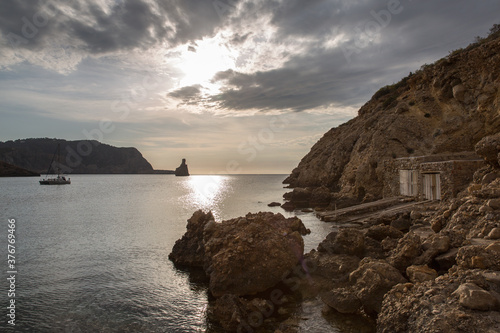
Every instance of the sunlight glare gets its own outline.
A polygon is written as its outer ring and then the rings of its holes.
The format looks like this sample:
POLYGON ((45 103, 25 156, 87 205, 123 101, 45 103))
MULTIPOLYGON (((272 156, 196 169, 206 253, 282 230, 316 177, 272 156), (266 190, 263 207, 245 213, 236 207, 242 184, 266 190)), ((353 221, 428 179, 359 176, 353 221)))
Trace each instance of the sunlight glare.
POLYGON ((216 219, 219 218, 221 208, 220 205, 222 200, 228 193, 230 186, 228 183, 228 179, 226 176, 214 175, 207 176, 203 175, 191 175, 186 181, 185 185, 189 192, 187 200, 191 203, 193 203, 200 209, 206 211, 210 210, 216 219))
POLYGON ((208 88, 214 88, 210 81, 217 72, 226 70, 235 67, 235 63, 238 55, 237 51, 228 49, 224 44, 220 34, 212 38, 199 41, 194 46, 195 51, 190 51, 186 45, 181 52, 180 61, 177 66, 185 74, 179 83, 179 87, 191 86, 196 84, 200 84, 208 88))

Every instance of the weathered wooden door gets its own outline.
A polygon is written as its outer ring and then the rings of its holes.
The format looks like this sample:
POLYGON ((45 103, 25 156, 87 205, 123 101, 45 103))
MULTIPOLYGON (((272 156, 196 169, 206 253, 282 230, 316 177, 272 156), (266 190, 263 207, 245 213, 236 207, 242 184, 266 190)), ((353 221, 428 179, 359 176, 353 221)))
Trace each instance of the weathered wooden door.
POLYGON ((400 194, 406 196, 417 196, 418 194, 418 171, 414 170, 400 170, 400 194))
POLYGON ((432 200, 441 200, 440 173, 432 173, 430 174, 424 174, 423 177, 423 190, 425 199, 432 200))

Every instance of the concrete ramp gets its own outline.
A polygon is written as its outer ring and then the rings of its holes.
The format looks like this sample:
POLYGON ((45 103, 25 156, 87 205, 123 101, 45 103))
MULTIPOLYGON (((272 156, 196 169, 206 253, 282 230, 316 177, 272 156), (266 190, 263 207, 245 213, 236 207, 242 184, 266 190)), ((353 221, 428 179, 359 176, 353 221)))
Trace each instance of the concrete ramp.
POLYGON ((413 207, 427 203, 431 201, 414 201, 406 197, 392 197, 390 198, 386 198, 376 201, 331 211, 318 212, 316 215, 323 221, 327 222, 348 223, 360 221, 373 218, 379 218, 396 214, 402 212, 412 210, 413 207))

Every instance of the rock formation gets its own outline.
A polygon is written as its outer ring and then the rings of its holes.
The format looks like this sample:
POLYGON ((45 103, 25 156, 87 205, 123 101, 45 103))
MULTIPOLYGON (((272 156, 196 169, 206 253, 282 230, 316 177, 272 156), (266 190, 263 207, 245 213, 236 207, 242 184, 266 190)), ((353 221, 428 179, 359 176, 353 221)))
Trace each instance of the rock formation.
MULTIPOLYGON (((204 213, 198 210, 188 221, 186 234, 176 242, 169 257, 176 265, 195 267, 202 267, 209 278, 209 289, 212 295, 218 298, 216 305, 211 311, 215 319, 225 327, 233 330, 240 324, 241 319, 254 311, 259 304, 266 304, 265 300, 255 298, 250 302, 240 297, 265 292, 279 283, 284 281, 293 269, 300 267, 303 257, 304 244, 302 236, 309 232, 298 218, 285 218, 281 214, 263 213, 251 214, 219 223, 215 222, 211 213, 204 213)), ((267 306, 266 312, 274 313, 274 304, 271 311, 267 306)))
POLYGON ((188 167, 186 163, 186 159, 182 159, 182 161, 181 165, 177 168, 176 167, 175 174, 177 176, 189 176, 189 174, 188 167))
MULTIPOLYGON (((390 218, 371 221, 367 225, 356 228, 344 228, 329 235, 317 249, 304 257, 317 269, 310 272, 313 283, 325 304, 333 311, 344 313, 370 314, 377 317, 377 332, 497 332, 500 328, 500 147, 497 140, 500 132, 479 141, 474 149, 489 165, 477 171, 474 177, 475 181, 453 201, 431 204, 411 213, 409 230, 398 230, 392 226, 401 216, 397 214, 390 218)), ((304 282, 303 287, 311 282, 304 282)))
POLYGON ((2 142, 0 142, 0 160, 20 167, 40 173, 45 173, 48 168, 58 144, 60 144, 60 153, 59 160, 56 161, 58 167, 65 173, 98 174, 130 174, 153 173, 153 169, 151 165, 141 154, 136 148, 118 148, 95 141, 82 140, 80 141, 69 141, 57 139, 30 139, 2 142))
POLYGON ((287 273, 302 259, 304 246, 301 235, 305 235, 308 231, 298 218, 285 218, 280 214, 267 213, 247 214, 247 216, 216 223, 211 214, 198 211, 188 220, 187 232, 181 239, 177 241, 169 257, 175 264, 199 267, 203 267, 210 280, 210 290, 213 295, 219 297, 225 294, 242 295, 250 295, 264 291, 281 281, 287 273))
POLYGON ((500 126, 498 111, 500 104, 500 33, 496 32, 481 42, 455 52, 431 65, 423 65, 422 69, 393 85, 382 88, 359 111, 358 116, 346 123, 329 131, 316 143, 284 182, 295 189, 288 199, 300 206, 314 207, 318 204, 313 198, 314 188, 326 187, 331 192, 329 200, 326 194, 321 195, 321 204, 328 200, 332 206, 336 203, 338 208, 362 201, 369 201, 382 197, 384 173, 384 160, 402 157, 472 151, 476 143, 484 137, 495 133, 500 126))

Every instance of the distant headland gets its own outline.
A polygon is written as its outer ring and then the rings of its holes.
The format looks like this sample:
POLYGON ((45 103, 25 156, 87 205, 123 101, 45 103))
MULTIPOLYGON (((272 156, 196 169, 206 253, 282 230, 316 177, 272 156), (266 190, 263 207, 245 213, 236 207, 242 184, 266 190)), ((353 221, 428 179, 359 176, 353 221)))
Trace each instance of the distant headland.
POLYGON ((0 161, 0 177, 25 177, 36 176, 40 176, 40 174, 35 172, 30 171, 2 161, 0 161))
MULTIPOLYGON (((22 169, 35 175, 45 173, 52 159, 56 146, 60 145, 60 155, 54 160, 53 164, 65 173, 80 174, 174 174, 174 170, 154 170, 152 166, 137 149, 132 147, 122 148, 112 146, 93 140, 83 140, 69 141, 61 139, 41 138, 31 138, 12 141, 0 142, 0 161, 22 169)), ((20 171, 16 172, 21 176, 29 175, 20 171)), ((2 165, 3 170, 12 169, 2 165)))

